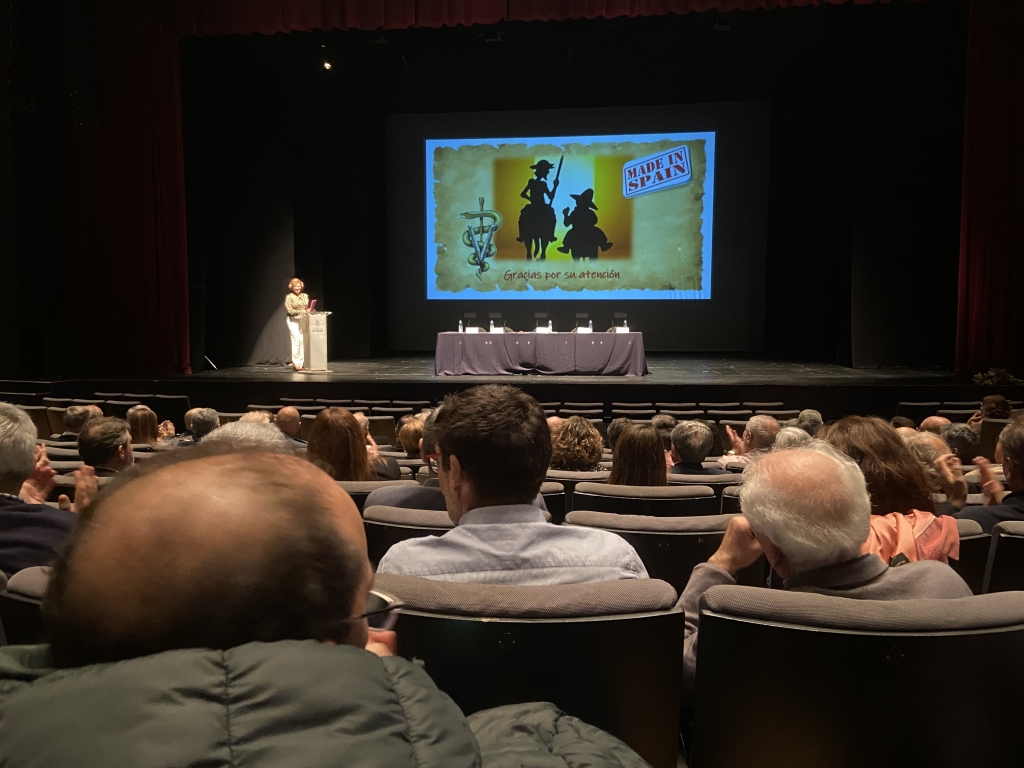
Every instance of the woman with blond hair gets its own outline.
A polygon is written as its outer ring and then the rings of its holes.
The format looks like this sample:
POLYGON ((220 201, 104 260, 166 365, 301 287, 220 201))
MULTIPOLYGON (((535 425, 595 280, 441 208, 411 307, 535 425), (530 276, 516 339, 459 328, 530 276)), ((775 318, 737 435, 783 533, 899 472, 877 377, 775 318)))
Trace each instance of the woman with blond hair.
POLYGON ((552 434, 552 456, 551 467, 556 470, 579 471, 592 471, 597 468, 603 454, 603 442, 599 432, 588 419, 581 416, 572 416, 564 421, 552 434))
POLYGON ((302 371, 304 362, 304 339, 301 324, 302 317, 309 313, 310 303, 308 296, 304 291, 304 284, 299 278, 293 278, 288 284, 289 292, 285 300, 285 306, 287 314, 286 320, 291 340, 291 366, 297 371, 302 371))

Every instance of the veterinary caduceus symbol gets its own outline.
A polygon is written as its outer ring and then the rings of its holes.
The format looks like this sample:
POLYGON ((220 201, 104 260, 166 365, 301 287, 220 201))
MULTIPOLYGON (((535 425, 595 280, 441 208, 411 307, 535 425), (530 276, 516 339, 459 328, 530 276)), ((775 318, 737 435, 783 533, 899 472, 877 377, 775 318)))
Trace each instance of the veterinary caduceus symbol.
POLYGON ((487 259, 493 257, 497 250, 496 246, 492 243, 494 234, 502 226, 502 216, 497 210, 484 210, 484 197, 478 197, 479 210, 462 212, 460 216, 464 219, 471 220, 462 236, 462 240, 465 245, 474 249, 467 259, 470 264, 477 267, 476 276, 482 281, 482 274, 490 269, 487 259), (473 219, 479 222, 476 226, 472 223, 473 219))

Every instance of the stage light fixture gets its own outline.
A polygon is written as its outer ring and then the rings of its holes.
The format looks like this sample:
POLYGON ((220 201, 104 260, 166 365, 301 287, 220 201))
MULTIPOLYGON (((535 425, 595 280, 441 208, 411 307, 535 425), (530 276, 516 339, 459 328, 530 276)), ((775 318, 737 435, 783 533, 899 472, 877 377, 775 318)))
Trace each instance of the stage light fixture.
POLYGON ((323 66, 325 70, 331 70, 332 66, 331 62, 326 60, 323 62, 323 66))

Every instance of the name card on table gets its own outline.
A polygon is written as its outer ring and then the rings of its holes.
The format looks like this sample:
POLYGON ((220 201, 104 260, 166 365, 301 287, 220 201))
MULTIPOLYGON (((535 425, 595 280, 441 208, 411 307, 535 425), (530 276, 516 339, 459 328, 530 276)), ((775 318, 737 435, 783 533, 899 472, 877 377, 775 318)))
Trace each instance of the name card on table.
POLYGON ((500 334, 504 333, 504 326, 495 326, 491 328, 490 327, 489 332, 493 334, 500 334))
POLYGON ((586 333, 592 333, 592 329, 588 326, 580 326, 582 327, 577 327, 576 332, 581 334, 586 333))
POLYGON ((537 326, 535 330, 536 333, 540 333, 547 334, 552 332, 551 328, 545 325, 546 326, 537 326))
POLYGON ((615 326, 615 333, 629 333, 630 331, 631 330, 627 327, 615 326))
POLYGON ((474 334, 479 333, 480 329, 478 326, 469 326, 465 328, 464 332, 474 334))

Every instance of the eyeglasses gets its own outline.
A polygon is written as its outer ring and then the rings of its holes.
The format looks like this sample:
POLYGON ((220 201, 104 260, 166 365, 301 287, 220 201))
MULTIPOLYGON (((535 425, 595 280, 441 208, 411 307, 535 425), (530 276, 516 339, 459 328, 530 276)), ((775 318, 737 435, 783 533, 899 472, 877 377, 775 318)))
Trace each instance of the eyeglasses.
POLYGON ((430 471, 437 475, 439 472, 441 452, 428 455, 422 457, 426 462, 430 471))
POLYGON ((365 611, 361 616, 352 617, 353 620, 367 619, 370 627, 375 629, 388 630, 392 629, 397 619, 396 610, 402 608, 404 604, 394 597, 378 591, 371 590, 368 594, 365 607, 365 611))

